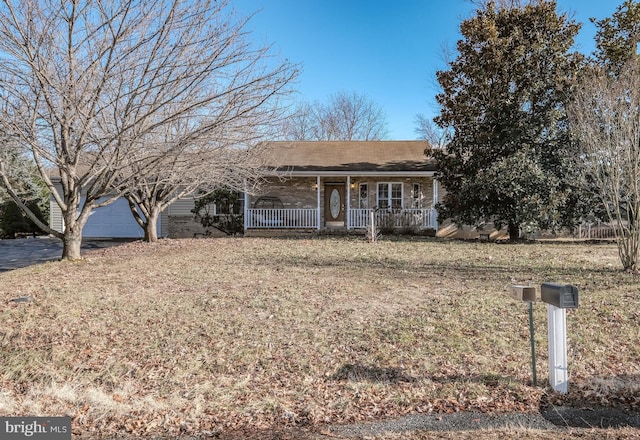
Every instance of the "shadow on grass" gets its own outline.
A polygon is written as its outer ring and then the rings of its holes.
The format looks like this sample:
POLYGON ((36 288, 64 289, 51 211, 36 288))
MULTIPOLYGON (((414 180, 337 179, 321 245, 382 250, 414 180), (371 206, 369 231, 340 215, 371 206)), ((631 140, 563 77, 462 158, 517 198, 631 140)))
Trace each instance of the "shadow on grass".
POLYGON ((550 276, 564 278, 583 278, 588 275, 596 275, 600 277, 617 277, 620 284, 635 284, 637 279, 626 274, 618 268, 599 268, 559 267, 545 263, 539 266, 483 264, 474 264, 467 261, 456 261, 422 262, 418 264, 409 264, 405 261, 389 257, 381 259, 376 259, 357 257, 347 259, 334 256, 318 256, 306 257, 295 256, 285 257, 281 256, 277 259, 266 259, 254 262, 254 264, 266 266, 277 266, 331 268, 347 266, 351 269, 402 270, 409 270, 426 274, 431 273, 439 275, 456 276, 462 279, 480 279, 484 277, 508 276, 509 277, 524 273, 533 273, 543 276, 550 276))
MULTIPOLYGON (((400 368, 394 367, 387 367, 367 366, 349 363, 341 366, 329 379, 337 381, 365 382, 391 384, 406 383, 414 383, 421 379, 407 374, 400 368)), ((493 374, 477 374, 473 375, 457 374, 451 375, 435 375, 426 377, 430 381, 436 383, 444 384, 458 382, 468 383, 471 382, 482 384, 490 388, 495 388, 512 384, 524 384, 516 379, 511 377, 493 374)))
POLYGON ((365 382, 380 383, 409 383, 414 382, 418 379, 404 373, 401 368, 389 367, 372 367, 355 364, 345 364, 338 369, 331 377, 332 380, 339 381, 365 382))
POLYGON ((467 383, 476 383, 485 385, 488 388, 497 388, 503 386, 508 386, 512 384, 521 385, 530 385, 513 377, 494 374, 452 374, 448 375, 436 375, 428 378, 433 382, 443 384, 456 382, 467 383))
MULTIPOLYGON (((476 240, 451 240, 427 237, 405 236, 385 237, 381 242, 443 244, 457 243, 464 247, 465 242, 475 247, 468 252, 476 252, 482 261, 477 263, 468 261, 466 257, 457 261, 414 262, 396 258, 389 254, 382 257, 356 256, 345 257, 334 254, 324 255, 281 255, 276 259, 259 259, 255 264, 266 266, 315 267, 320 268, 348 267, 354 269, 408 270, 437 273, 458 276, 462 279, 470 279, 484 276, 493 278, 497 275, 511 276, 524 273, 533 273, 546 277, 571 278, 581 278, 591 275, 617 277, 619 283, 623 285, 637 283, 637 278, 625 273, 620 267, 576 267, 580 264, 575 262, 575 267, 562 267, 557 264, 550 264, 546 256, 539 256, 532 266, 525 261, 514 260, 506 264, 487 264, 482 253, 475 246, 497 249, 506 247, 523 245, 540 247, 559 248, 567 246, 593 249, 603 245, 610 245, 611 243, 599 241, 516 241, 484 242, 476 240)), ((353 242, 363 240, 352 236, 343 237, 315 237, 311 240, 322 241, 336 241, 353 242)), ((299 237, 284 237, 277 240, 303 240, 299 237)), ((304 240, 309 240, 308 236, 304 240)))

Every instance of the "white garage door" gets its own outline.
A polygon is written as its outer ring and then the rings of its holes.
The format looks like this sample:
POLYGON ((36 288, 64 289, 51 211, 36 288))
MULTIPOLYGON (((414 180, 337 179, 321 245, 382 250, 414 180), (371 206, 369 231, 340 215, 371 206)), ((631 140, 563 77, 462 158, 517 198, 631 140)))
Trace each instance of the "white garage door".
POLYGON ((145 235, 141 227, 137 224, 132 215, 126 199, 119 199, 107 206, 96 209, 90 216, 83 230, 83 238, 141 238, 145 235))

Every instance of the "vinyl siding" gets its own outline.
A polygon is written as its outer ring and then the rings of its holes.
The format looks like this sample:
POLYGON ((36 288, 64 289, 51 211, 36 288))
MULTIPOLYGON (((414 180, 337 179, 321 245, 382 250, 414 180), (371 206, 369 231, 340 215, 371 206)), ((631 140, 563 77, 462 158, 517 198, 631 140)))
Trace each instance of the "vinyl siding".
POLYGON ((167 212, 167 216, 192 216, 194 215, 191 211, 195 206, 193 198, 189 197, 190 198, 183 198, 179 199, 169 206, 165 211, 167 212))
MULTIPOLYGON (((63 232, 63 219, 61 210, 59 206, 55 201, 52 194, 49 197, 50 203, 49 224, 52 229, 59 232, 63 232)), ((55 183, 55 187, 58 194, 62 194, 62 188, 59 183, 55 183)))

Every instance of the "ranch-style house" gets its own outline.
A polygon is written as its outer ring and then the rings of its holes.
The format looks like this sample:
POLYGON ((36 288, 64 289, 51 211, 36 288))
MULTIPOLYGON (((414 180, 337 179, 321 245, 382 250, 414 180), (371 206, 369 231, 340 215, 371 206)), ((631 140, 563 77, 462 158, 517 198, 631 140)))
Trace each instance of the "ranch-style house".
MULTIPOLYGON (((292 142, 272 142, 266 166, 266 181, 255 194, 242 193, 241 201, 245 235, 277 235, 307 232, 364 232, 373 220, 378 228, 390 228, 415 232, 434 233, 438 230, 435 207, 438 200, 438 183, 434 178, 436 163, 424 155, 429 143, 422 141, 296 141, 292 142)), ((91 216, 83 232, 85 238, 134 238, 143 236, 143 231, 133 219, 126 201, 122 199, 110 205, 96 210, 91 216)), ((158 222, 158 232, 161 237, 192 237, 203 233, 203 227, 193 218, 193 198, 184 198, 171 205, 162 215, 158 222)), ((63 230, 62 219, 58 205, 51 203, 50 223, 56 230, 63 230)))

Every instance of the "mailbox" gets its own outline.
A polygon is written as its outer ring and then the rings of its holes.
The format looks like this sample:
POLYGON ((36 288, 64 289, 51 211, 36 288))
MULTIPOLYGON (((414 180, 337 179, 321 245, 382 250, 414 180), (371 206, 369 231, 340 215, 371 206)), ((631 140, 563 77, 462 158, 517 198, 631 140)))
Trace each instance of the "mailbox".
POLYGON ((536 288, 533 286, 526 286, 516 285, 511 287, 511 296, 515 299, 520 301, 531 302, 536 302, 536 288))
POLYGON ((541 297, 542 301, 560 308, 578 308, 578 287, 569 284, 547 283, 543 283, 541 286, 541 297))

